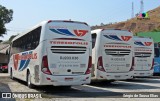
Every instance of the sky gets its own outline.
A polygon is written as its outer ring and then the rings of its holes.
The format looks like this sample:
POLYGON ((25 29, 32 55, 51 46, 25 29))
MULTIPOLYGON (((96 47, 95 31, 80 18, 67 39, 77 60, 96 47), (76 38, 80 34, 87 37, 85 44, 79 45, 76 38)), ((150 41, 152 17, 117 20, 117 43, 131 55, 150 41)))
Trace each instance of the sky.
MULTIPOLYGON (((7 40, 9 39, 11 35, 15 35, 24 31, 45 20, 68 20, 70 19, 74 21, 80 21, 88 23, 90 26, 99 25, 102 23, 104 24, 117 22, 124 21, 131 18, 132 10, 132 2, 134 2, 134 12, 135 14, 139 12, 140 10, 140 0, 0 0, 0 5, 4 6, 8 9, 12 9, 14 11, 13 16, 13 20, 9 23, 5 25, 8 30, 4 37, 0 37, 0 40, 7 40)), ((160 6, 160 0, 143 0, 144 2, 144 12, 146 12, 160 6)))

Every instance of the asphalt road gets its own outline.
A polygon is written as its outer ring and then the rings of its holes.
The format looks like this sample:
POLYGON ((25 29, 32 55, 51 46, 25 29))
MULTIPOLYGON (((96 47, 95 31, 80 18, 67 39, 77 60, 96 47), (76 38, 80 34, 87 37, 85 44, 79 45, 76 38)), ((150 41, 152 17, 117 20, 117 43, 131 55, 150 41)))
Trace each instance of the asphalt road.
MULTIPOLYGON (((108 99, 108 100, 111 99, 111 101, 118 100, 126 98, 132 97, 131 95, 139 94, 144 95, 149 95, 153 93, 152 98, 148 97, 151 99, 153 99, 153 101, 157 100, 158 101, 160 97, 160 77, 141 78, 137 78, 133 80, 125 81, 118 81, 110 83, 106 82, 108 81, 99 82, 95 82, 88 85, 74 86, 70 87, 72 88, 58 87, 48 86, 36 87, 33 89, 31 89, 27 87, 25 82, 18 80, 17 79, 13 80, 10 79, 8 74, 0 73, 0 92, 17 92, 21 93, 24 92, 28 93, 29 92, 33 92, 37 94, 42 94, 42 98, 45 98, 42 100, 57 98, 55 99, 72 98, 83 98, 83 99, 87 98, 91 98, 93 100, 97 100, 92 98, 108 99), (158 99, 157 97, 158 95, 158 99)), ((13 100, 11 101, 19 100, 17 101, 21 100, 17 98, 15 99, 2 99, 7 101, 13 100)), ((144 99, 148 96, 137 96, 144 99)))

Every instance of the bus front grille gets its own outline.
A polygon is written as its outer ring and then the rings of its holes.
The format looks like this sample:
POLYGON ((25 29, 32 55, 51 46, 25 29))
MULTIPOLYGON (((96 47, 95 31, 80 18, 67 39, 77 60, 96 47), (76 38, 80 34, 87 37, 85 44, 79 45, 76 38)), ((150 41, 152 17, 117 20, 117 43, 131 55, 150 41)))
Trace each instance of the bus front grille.
POLYGON ((106 55, 119 56, 129 55, 131 51, 132 50, 124 49, 105 49, 105 51, 106 55))
POLYGON ((52 53, 63 54, 84 54, 86 50, 86 47, 78 46, 52 46, 51 49, 52 53))
POLYGON ((135 57, 145 57, 143 58, 147 57, 150 57, 151 55, 151 53, 138 52, 135 52, 135 57))

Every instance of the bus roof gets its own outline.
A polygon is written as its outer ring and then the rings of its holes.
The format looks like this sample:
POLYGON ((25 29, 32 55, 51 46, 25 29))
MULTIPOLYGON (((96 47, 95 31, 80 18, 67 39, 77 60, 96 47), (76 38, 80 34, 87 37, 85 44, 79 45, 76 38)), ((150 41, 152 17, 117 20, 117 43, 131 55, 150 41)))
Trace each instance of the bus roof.
POLYGON ((151 37, 143 36, 134 36, 134 38, 144 38, 153 39, 151 37))
POLYGON ((105 28, 107 29, 96 29, 91 31, 92 34, 95 33, 102 31, 109 30, 113 30, 116 31, 114 30, 119 31, 124 31, 131 32, 129 30, 117 29, 109 28, 105 28))
POLYGON ((48 23, 53 22, 64 22, 75 23, 79 23, 84 24, 88 26, 88 24, 84 22, 77 21, 65 20, 49 20, 48 23))
POLYGON ((34 26, 28 30, 25 31, 17 35, 12 41, 12 42, 18 39, 26 34, 31 31, 39 27, 51 22, 63 22, 76 23, 84 24, 88 26, 88 24, 84 22, 75 21, 65 20, 50 20, 46 21, 43 21, 40 23, 34 26))

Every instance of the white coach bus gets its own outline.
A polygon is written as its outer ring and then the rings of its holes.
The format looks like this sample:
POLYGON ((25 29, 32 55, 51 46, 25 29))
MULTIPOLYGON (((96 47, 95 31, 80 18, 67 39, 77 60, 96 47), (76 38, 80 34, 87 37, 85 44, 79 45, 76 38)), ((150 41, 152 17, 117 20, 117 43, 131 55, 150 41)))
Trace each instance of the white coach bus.
POLYGON ((71 21, 49 20, 51 21, 45 21, 37 25, 30 30, 24 33, 20 34, 16 37, 13 40, 11 45, 10 56, 10 60, 8 65, 9 69, 10 77, 13 78, 17 78, 21 80, 26 81, 29 87, 33 87, 35 85, 45 85, 64 86, 68 86, 86 84, 90 83, 91 79, 91 66, 92 58, 91 56, 92 48, 90 27, 85 23, 81 22, 71 21))
POLYGON ((134 77, 144 77, 153 75, 153 71, 154 71, 153 67, 154 63, 154 44, 153 39, 152 39, 148 37, 134 37, 134 43, 135 59, 134 75, 134 77))
POLYGON ((94 67, 92 71, 92 79, 95 80, 114 80, 121 80, 132 79, 133 77, 134 56, 133 51, 133 44, 134 46, 133 39, 133 34, 128 31, 115 29, 99 29, 91 31, 92 37, 92 66, 94 67))

